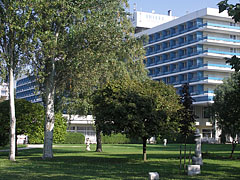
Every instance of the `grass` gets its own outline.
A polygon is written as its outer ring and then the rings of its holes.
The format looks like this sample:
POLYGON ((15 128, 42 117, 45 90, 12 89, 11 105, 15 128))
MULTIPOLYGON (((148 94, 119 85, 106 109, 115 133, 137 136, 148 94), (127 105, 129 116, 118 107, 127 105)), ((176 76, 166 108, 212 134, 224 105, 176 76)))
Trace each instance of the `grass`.
MULTIPOLYGON (((236 180, 240 179, 240 160, 236 158, 233 160, 228 159, 231 148, 231 145, 210 145, 202 144, 203 160, 204 164, 201 168, 201 174, 196 176, 188 176, 179 170, 179 144, 169 144, 165 147, 161 145, 148 145, 147 149, 148 157, 148 162, 142 162, 142 146, 138 144, 124 144, 122 145, 103 145, 104 152, 100 153, 94 152, 96 146, 92 145, 91 146, 92 151, 89 152, 85 151, 85 145, 61 145, 54 148, 54 158, 50 160, 41 160, 42 149, 32 149, 20 151, 16 162, 10 162, 8 159, 8 152, 0 152, 0 180, 17 179, 22 180, 43 179, 59 180, 64 179, 82 179, 86 180, 95 179, 107 180, 114 179, 148 179, 148 172, 158 172, 161 180, 174 179, 184 179, 204 180, 208 179, 219 180, 236 180)), ((240 151, 238 148, 234 157, 240 157, 240 151)), ((190 146, 194 149, 194 145, 187 145, 190 146)))

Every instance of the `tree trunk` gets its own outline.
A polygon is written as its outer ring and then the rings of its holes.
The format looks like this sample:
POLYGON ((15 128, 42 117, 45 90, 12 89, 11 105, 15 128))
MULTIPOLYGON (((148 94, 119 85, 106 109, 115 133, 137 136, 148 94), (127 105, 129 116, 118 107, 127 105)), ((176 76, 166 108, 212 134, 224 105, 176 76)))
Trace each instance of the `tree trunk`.
POLYGON ((51 72, 48 76, 45 83, 45 117, 44 136, 44 142, 43 155, 43 159, 49 158, 53 158, 53 153, 52 149, 53 141, 54 120, 54 104, 55 86, 54 78, 55 74, 55 64, 53 59, 52 61, 51 68, 51 72))
POLYGON ((97 143, 96 152, 102 152, 102 148, 101 137, 101 132, 97 127, 96 129, 97 143))
POLYGON ((10 161, 15 161, 15 150, 16 132, 16 123, 15 110, 14 93, 14 78, 12 65, 9 69, 9 91, 10 109, 10 146, 9 157, 10 161))
POLYGON ((147 139, 148 138, 144 137, 142 138, 143 142, 143 160, 146 161, 147 159, 146 149, 147 139))
POLYGON ((237 145, 237 141, 233 140, 232 143, 232 149, 230 157, 230 159, 232 159, 235 149, 237 145))

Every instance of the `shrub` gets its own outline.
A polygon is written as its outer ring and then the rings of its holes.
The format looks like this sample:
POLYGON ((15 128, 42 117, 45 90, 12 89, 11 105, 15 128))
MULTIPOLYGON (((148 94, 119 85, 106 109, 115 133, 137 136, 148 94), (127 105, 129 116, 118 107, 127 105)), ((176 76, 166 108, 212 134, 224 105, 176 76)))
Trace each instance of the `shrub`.
POLYGON ((79 133, 71 132, 67 132, 65 136, 65 139, 64 144, 84 144, 85 142, 85 136, 83 134, 79 133))
MULTIPOLYGON (((63 143, 65 140, 66 131, 67 127, 67 120, 64 118, 63 118, 61 113, 55 113, 55 114, 54 133, 53 134, 53 143, 59 144, 57 143, 63 143)), ((44 120, 43 120, 41 125, 37 127, 36 131, 32 131, 31 133, 27 134, 28 136, 28 142, 31 144, 40 144, 44 143, 44 120)))
MULTIPOLYGON (((157 144, 163 144, 163 139, 167 139, 167 143, 184 143, 184 139, 185 137, 180 134, 177 134, 173 135, 165 136, 161 138, 158 137, 157 140, 157 144)), ((187 139, 186 143, 189 144, 195 144, 194 138, 195 140, 194 134, 190 134, 187 139)))
POLYGON ((127 136, 122 134, 118 133, 120 134, 113 134, 110 136, 103 136, 102 134, 102 143, 105 144, 131 144, 140 143, 142 142, 138 139, 136 139, 125 137, 127 136))

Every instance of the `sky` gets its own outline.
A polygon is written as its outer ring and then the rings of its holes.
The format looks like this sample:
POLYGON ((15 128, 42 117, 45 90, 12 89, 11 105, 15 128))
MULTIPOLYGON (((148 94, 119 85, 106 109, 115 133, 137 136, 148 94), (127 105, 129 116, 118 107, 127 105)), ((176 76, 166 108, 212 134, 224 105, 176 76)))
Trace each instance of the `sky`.
MULTIPOLYGON (((153 9, 157 14, 163 14, 167 15, 168 10, 172 10, 172 14, 173 16, 177 16, 179 17, 195 11, 201 9, 208 7, 213 8, 218 8, 216 4, 222 0, 129 0, 130 10, 130 12, 133 12, 134 4, 135 2, 136 4, 136 9, 139 11, 148 12, 152 12, 153 9)), ((240 2, 240 0, 229 0, 229 3, 235 4, 239 2, 240 2)))

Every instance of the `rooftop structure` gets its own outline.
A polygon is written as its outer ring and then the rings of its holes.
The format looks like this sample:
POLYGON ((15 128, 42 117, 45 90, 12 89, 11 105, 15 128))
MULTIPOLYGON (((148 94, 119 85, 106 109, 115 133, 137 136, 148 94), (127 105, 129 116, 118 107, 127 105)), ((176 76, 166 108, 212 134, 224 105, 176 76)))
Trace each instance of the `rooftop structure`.
POLYGON ((152 13, 138 11, 134 11, 133 15, 132 16, 132 20, 131 18, 132 23, 135 28, 135 32, 137 33, 145 30, 151 28, 155 27, 159 25, 175 19, 178 17, 172 16, 171 10, 169 10, 167 15, 158 14, 153 11, 152 13))

